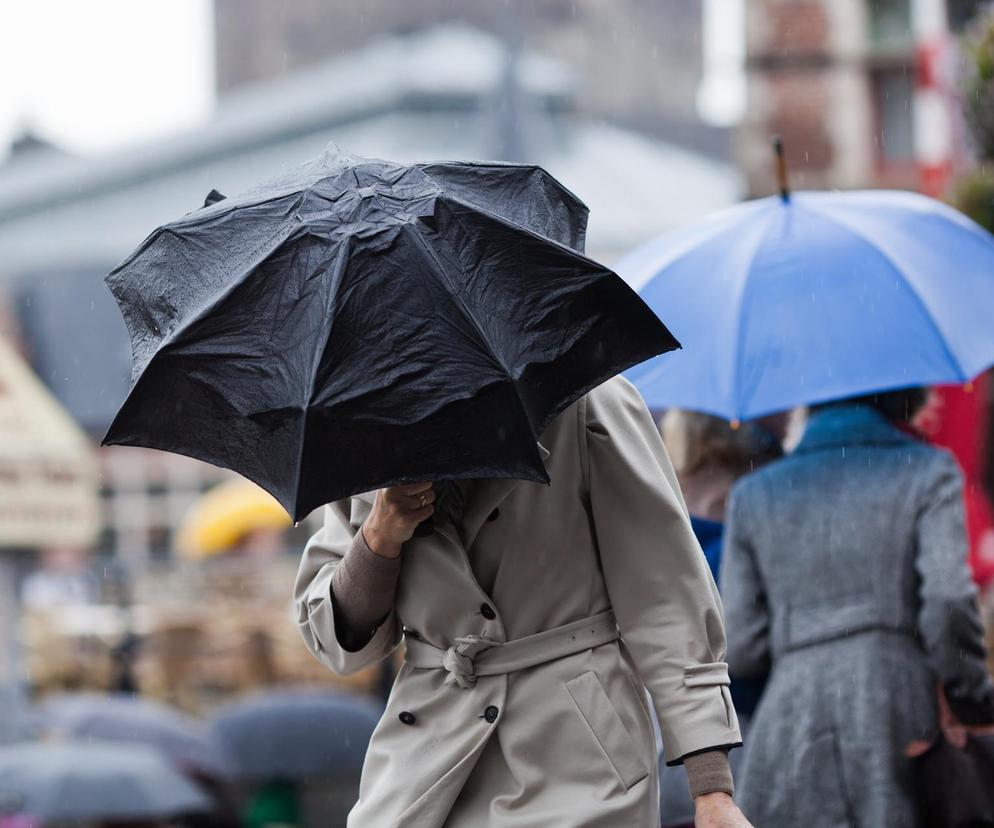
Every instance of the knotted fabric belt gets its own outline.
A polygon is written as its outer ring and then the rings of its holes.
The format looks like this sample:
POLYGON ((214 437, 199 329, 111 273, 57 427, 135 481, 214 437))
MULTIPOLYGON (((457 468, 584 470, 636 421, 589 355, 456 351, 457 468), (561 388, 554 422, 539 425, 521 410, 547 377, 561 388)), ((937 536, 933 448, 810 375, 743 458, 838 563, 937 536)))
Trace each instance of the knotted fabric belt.
POLYGON ((443 649, 411 636, 406 637, 406 662, 419 669, 444 669, 449 673, 445 681, 447 685, 456 684, 463 689, 473 687, 477 677, 507 674, 549 662, 617 640, 619 635, 613 610, 609 610, 568 624, 508 642, 501 642, 474 635, 456 638, 453 646, 443 649))

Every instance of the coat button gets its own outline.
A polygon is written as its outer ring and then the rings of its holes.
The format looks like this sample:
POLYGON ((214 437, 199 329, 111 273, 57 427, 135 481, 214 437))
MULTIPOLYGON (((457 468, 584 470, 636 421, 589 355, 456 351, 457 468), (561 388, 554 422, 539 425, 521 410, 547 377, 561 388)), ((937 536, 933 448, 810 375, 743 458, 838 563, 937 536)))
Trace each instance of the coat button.
POLYGON ((398 717, 401 723, 408 726, 413 726, 416 722, 416 718, 414 714, 408 711, 402 711, 398 717))
POLYGON ((483 718, 489 723, 494 723, 497 719, 499 715, 499 709, 495 706, 491 705, 485 709, 483 718))
POLYGON ((480 609, 480 612, 483 617, 488 620, 494 620, 496 616, 495 610, 488 604, 483 604, 480 609))
POLYGON ((487 520, 490 521, 495 521, 499 518, 500 512, 499 506, 498 508, 496 508, 488 515, 487 520))

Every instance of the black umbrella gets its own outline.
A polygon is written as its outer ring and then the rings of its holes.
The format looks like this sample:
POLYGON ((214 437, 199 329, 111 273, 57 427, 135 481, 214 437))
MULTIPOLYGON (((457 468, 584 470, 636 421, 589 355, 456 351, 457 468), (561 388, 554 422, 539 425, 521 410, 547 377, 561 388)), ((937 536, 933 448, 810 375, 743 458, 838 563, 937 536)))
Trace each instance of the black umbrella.
POLYGON ((209 813, 213 805, 205 793, 150 747, 87 740, 82 741, 11 744, 0 748, 0 818, 5 812, 26 814, 43 822, 92 822, 119 820, 149 820, 183 814, 209 813))
POLYGON ((147 446, 185 454, 237 471, 267 489, 298 519, 325 502, 385 485, 452 478, 508 477, 548 482, 535 441, 552 419, 580 395, 629 366, 679 345, 654 315, 616 274, 581 255, 587 211, 580 201, 539 167, 507 164, 443 163, 407 166, 355 157, 332 150, 273 181, 231 199, 212 192, 205 207, 157 230, 107 279, 130 330, 134 359, 133 386, 104 443, 147 446))
POLYGON ((198 772, 210 777, 223 778, 229 775, 231 760, 198 720, 156 702, 128 695, 72 694, 47 699, 40 707, 40 715, 50 731, 82 740, 96 739, 108 742, 124 742, 145 745, 154 749, 181 770, 198 772))
POLYGON ((350 695, 296 690, 282 690, 261 693, 232 703, 218 710, 211 718, 210 727, 213 736, 234 759, 234 777, 247 781, 263 781, 269 779, 302 779, 310 777, 356 774, 361 770, 368 744, 380 717, 381 709, 371 701, 350 695))

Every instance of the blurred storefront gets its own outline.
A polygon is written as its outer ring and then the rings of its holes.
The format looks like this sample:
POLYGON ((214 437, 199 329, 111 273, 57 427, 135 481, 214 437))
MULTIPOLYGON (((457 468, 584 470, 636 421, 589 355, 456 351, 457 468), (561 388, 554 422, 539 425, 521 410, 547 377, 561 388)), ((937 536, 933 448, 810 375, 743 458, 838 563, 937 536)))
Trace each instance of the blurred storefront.
POLYGON ((91 443, 8 342, 0 337, 0 696, 10 692, 21 679, 18 588, 23 572, 32 565, 38 550, 87 549, 96 537, 100 526, 97 491, 97 467, 91 443))

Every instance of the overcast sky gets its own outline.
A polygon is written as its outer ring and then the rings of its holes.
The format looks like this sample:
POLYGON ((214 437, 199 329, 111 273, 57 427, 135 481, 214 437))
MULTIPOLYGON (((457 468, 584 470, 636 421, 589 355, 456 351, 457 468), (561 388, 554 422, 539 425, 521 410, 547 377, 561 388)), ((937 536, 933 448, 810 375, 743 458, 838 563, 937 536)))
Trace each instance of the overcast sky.
MULTIPOLYGON (((105 152, 170 131, 184 129, 204 118, 213 106, 213 25, 211 0, 0 0, 0 158, 5 154, 10 140, 26 128, 81 154, 105 152)), ((743 0, 704 0, 704 42, 706 74, 697 99, 702 117, 713 123, 730 126, 741 117, 744 100, 743 0)))
POLYGON ((10 140, 26 127, 77 152, 102 152, 172 130, 182 129, 203 118, 213 106, 213 26, 210 0, 0 0, 0 155, 5 154, 10 140))

